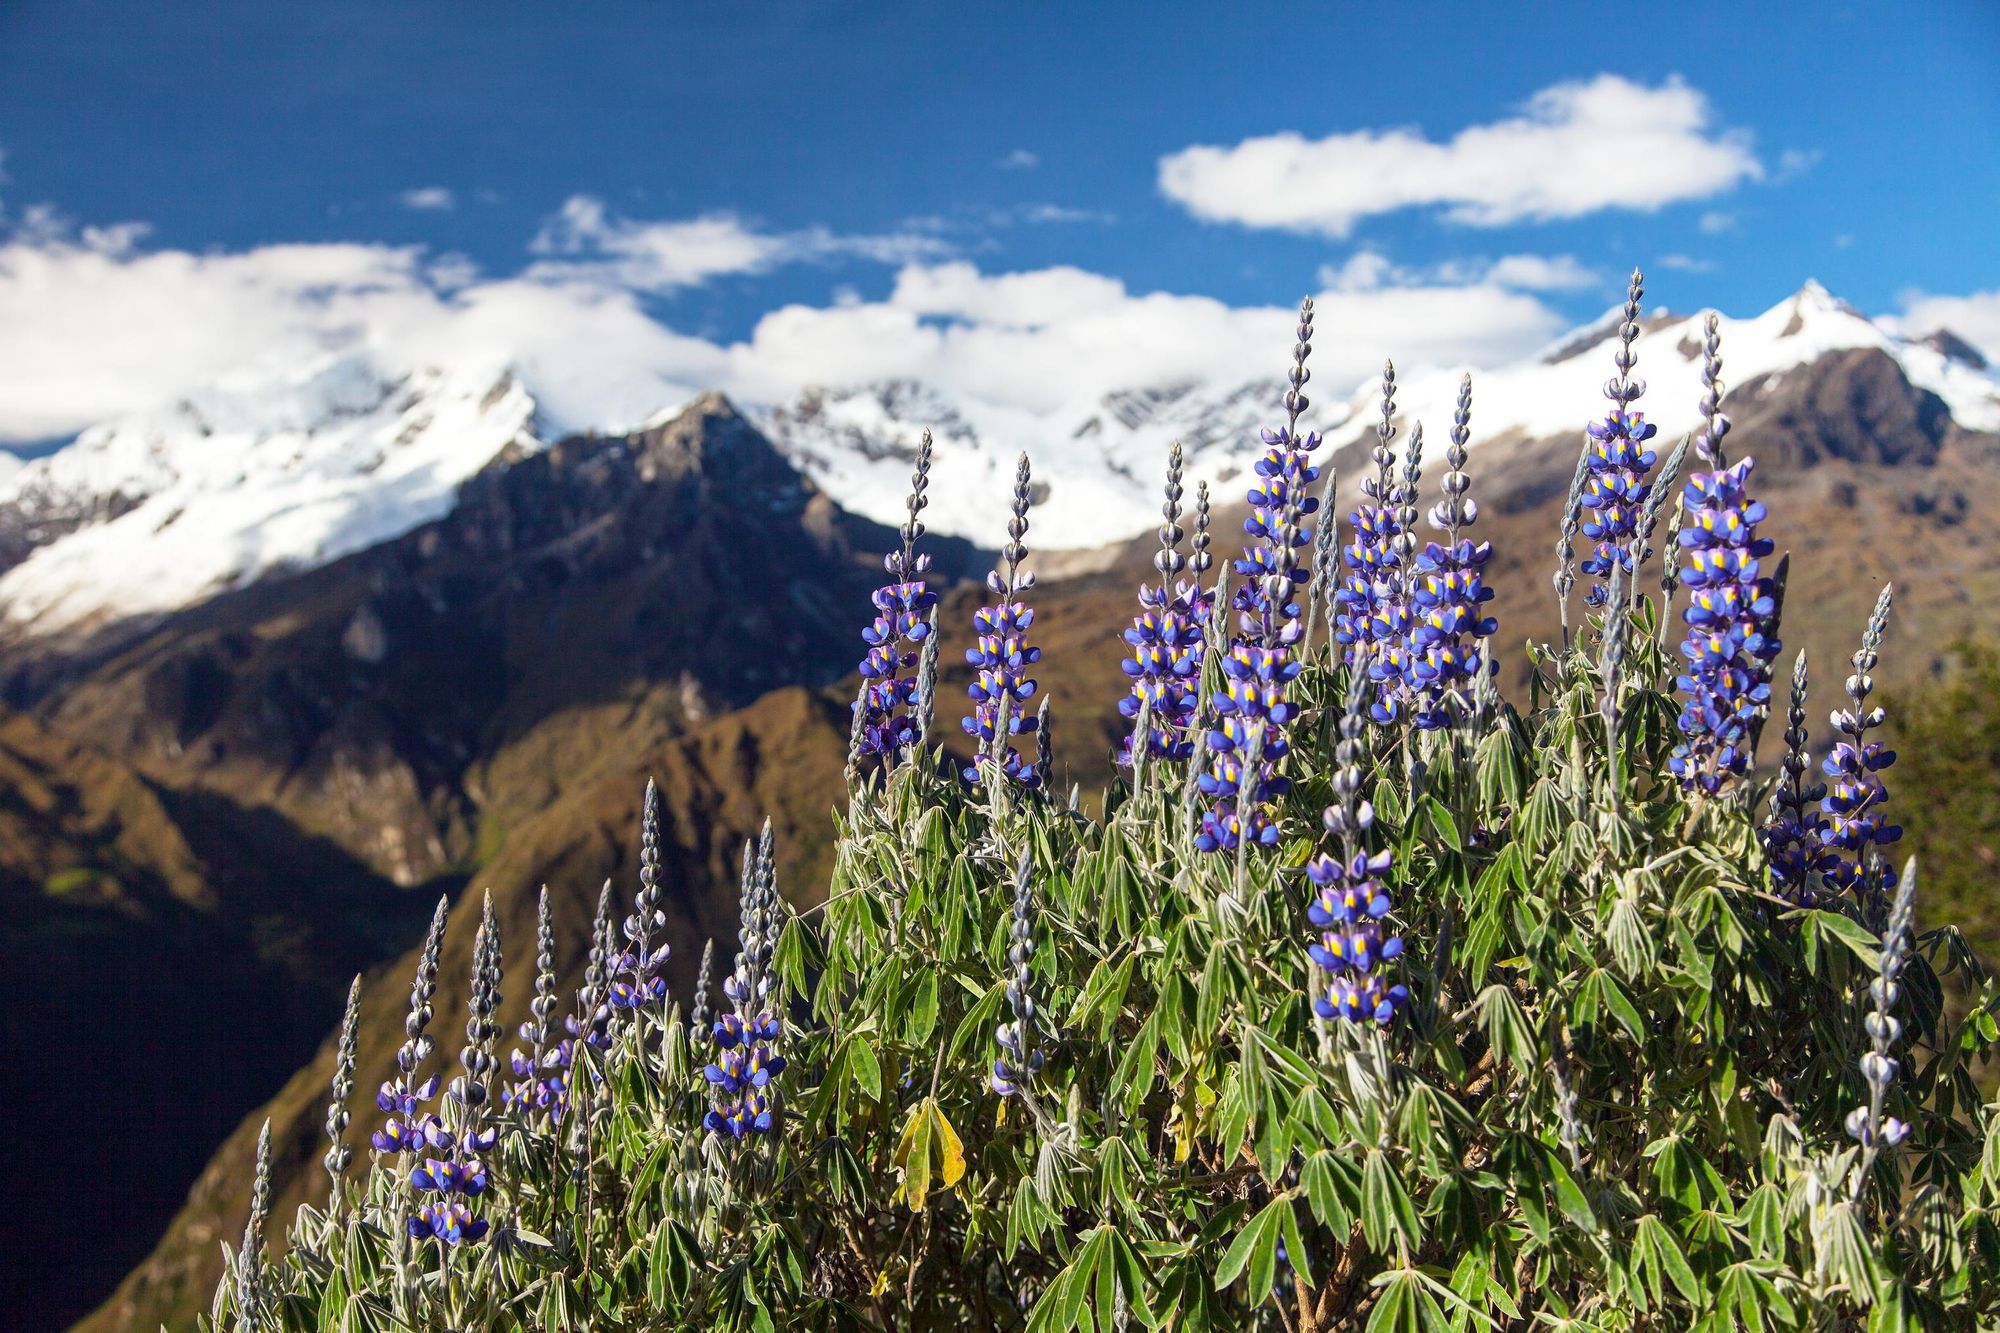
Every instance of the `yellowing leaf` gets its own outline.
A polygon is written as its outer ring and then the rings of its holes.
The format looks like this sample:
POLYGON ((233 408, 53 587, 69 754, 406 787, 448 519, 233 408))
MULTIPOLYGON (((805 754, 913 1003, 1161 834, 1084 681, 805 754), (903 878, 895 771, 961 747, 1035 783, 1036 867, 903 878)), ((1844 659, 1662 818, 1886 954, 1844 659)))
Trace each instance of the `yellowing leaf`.
POLYGON ((929 1106, 935 1127, 934 1141, 939 1150, 942 1182, 945 1189, 953 1188, 965 1173, 966 1163, 962 1141, 934 1101, 930 1101, 929 1106))
POLYGON ((928 1097, 913 1108, 905 1125, 893 1161, 903 1175, 898 1194, 915 1213, 923 1211, 934 1182, 944 1189, 952 1189, 965 1174, 966 1162, 962 1141, 933 1099, 928 1097))
POLYGON ((905 1126, 894 1157, 894 1164, 904 1175, 898 1191, 913 1212, 922 1212, 929 1190, 931 1171, 931 1125, 930 1102, 928 1098, 913 1108, 905 1126))
POLYGON ((878 1274, 871 1285, 869 1293, 871 1297, 879 1297, 887 1293, 889 1285, 889 1276, 886 1270, 881 1270, 878 1274))

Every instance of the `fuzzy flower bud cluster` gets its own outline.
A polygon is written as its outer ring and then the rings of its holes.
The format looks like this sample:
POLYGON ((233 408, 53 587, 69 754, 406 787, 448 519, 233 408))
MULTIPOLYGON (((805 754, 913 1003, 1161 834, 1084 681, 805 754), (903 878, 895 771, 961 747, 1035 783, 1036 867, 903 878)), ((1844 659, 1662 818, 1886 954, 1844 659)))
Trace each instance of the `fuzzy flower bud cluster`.
POLYGON ((998 1026, 994 1037, 1000 1053, 993 1062, 989 1083, 994 1092, 1003 1097, 1014 1095, 1043 1068, 1045 1057, 1036 1040, 1038 1012, 1032 989, 1034 903, 1030 855, 1024 850, 1017 867, 1008 953, 1010 969, 1005 993, 1012 1016, 998 1026))

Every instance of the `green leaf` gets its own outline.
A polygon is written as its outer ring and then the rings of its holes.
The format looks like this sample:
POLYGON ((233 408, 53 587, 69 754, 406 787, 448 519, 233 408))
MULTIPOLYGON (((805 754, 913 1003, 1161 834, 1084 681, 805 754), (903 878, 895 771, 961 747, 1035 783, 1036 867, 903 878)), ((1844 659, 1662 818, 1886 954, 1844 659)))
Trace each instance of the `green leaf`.
POLYGON ((872 1101, 880 1102, 882 1095, 882 1075, 879 1060, 865 1038, 857 1034, 849 1038, 849 1068, 856 1086, 866 1093, 872 1101))
POLYGON ((1214 1282, 1217 1289, 1225 1289, 1247 1270, 1250 1276, 1249 1296, 1253 1304, 1260 1303, 1270 1288, 1275 1270, 1276 1247, 1281 1235, 1284 1217, 1291 1214, 1291 1196, 1287 1193, 1271 1201, 1240 1231, 1224 1255, 1216 1271, 1214 1282))
POLYGON ((1370 1152, 1363 1169, 1362 1214, 1364 1233, 1371 1248, 1386 1253, 1399 1246, 1406 1253, 1415 1253, 1421 1247, 1421 1232, 1414 1204, 1396 1168, 1384 1151, 1378 1149, 1370 1152))

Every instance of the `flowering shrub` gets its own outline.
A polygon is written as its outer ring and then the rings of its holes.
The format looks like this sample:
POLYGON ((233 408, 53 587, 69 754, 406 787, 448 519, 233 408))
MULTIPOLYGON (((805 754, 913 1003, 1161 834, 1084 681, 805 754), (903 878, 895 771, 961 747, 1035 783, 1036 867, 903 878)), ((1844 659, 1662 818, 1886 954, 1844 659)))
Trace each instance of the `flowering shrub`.
POLYGON ((1637 275, 1604 421, 1591 428, 1560 549, 1588 536, 1590 583, 1561 645, 1525 645, 1532 708, 1499 698, 1482 545, 1471 541, 1470 385, 1462 392, 1428 543, 1418 552, 1420 430, 1397 466, 1392 373, 1350 541, 1336 540, 1302 417, 1312 311, 1301 312, 1282 424, 1262 437, 1235 588, 1207 589, 1208 504, 1199 502, 1193 558, 1182 555, 1180 455, 1170 460, 1160 555, 1130 631, 1120 775, 1094 818, 1012 748, 1029 718, 1025 463, 975 644, 971 763, 931 737, 938 627, 917 541, 932 451, 923 449, 904 537, 875 606, 832 883, 804 912, 786 905, 768 834, 746 853, 737 957, 711 1016, 706 958, 689 1020, 662 982, 656 829, 649 800, 637 896, 619 941, 611 894, 601 897, 588 968, 562 1030, 546 908, 513 1083, 494 1098, 503 946, 487 913, 459 1075, 439 1103, 431 1009, 443 915, 426 943, 365 1171, 341 1148, 355 1076, 351 1009, 328 1114, 330 1203, 300 1209, 281 1258, 267 1255, 268 1137, 245 1233, 205 1328, 1331 1330, 1977 1329, 2000 1321, 2000 1105, 1982 1105, 1975 1071, 2000 1043, 2000 996, 1953 929, 1916 930, 1919 872, 1892 867, 1882 708, 1868 706, 1891 600, 1866 625, 1824 760, 1813 760, 1805 664, 1793 664, 1779 770, 1762 781, 1750 769, 1768 715, 1783 581, 1764 572, 1748 463, 1721 460, 1719 352, 1711 332, 1703 457, 1665 559, 1651 563, 1650 430, 1632 413, 1637 275))

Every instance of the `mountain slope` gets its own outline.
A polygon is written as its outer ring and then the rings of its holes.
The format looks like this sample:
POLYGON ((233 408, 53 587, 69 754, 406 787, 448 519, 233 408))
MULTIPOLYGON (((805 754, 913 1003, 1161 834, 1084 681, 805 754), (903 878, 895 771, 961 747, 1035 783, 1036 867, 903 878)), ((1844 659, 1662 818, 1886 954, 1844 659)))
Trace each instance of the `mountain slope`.
MULTIPOLYGON (((619 757, 594 780, 571 784, 553 805, 519 825, 469 888, 491 891, 508 955, 505 1017, 509 1039, 533 988, 524 950, 532 951, 538 886, 551 887, 565 987, 577 982, 599 882, 614 878, 621 904, 628 904, 636 881, 636 832, 644 781, 652 775, 661 786, 665 900, 675 991, 687 994, 705 938, 716 937, 720 971, 726 970, 734 930, 735 886, 742 845, 769 815, 775 822, 783 892, 798 906, 817 901, 830 868, 831 830, 827 813, 839 797, 848 730, 842 702, 794 688, 781 690, 678 738, 619 757)), ((266 1106, 248 1116, 215 1154, 151 1255, 79 1329, 96 1333, 151 1329, 204 1307, 221 1268, 217 1241, 239 1228, 258 1126, 271 1116, 277 1188, 273 1219, 288 1220, 299 1202, 324 1198, 322 1122, 335 1053, 329 1040, 266 1106)), ((366 1137, 376 1122, 370 1092, 394 1061, 415 949, 370 976, 364 991, 359 1087, 350 1135, 365 1160, 366 1137)), ((468 891, 453 905, 435 1004, 441 1058, 449 1058, 467 998, 471 946, 482 895, 468 891)))
POLYGON ((157 788, 114 759, 14 714, 0 714, 0 1102, 9 1108, 9 1133, 0 1140, 0 1173, 8 1182, 8 1207, 0 1212, 0 1251, 21 1261, 0 1265, 0 1304, 13 1328, 51 1327, 79 1313, 140 1256, 215 1141, 314 1048, 349 973, 403 947, 414 924, 403 894, 270 815, 157 788))
MULTIPOLYGON (((92 738, 161 782, 277 809, 403 884, 482 861, 510 826, 552 798, 558 784, 589 776, 609 737, 657 741, 782 685, 832 681, 860 656, 850 609, 865 602, 893 532, 847 515, 795 472, 727 402, 711 395, 664 423, 629 437, 577 437, 490 467, 465 484, 447 516, 393 540, 294 576, 272 576, 162 619, 140 632, 113 630, 65 656, 33 643, 0 656, 9 691, 59 730, 92 738)), ((945 543, 948 569, 966 563, 965 543, 945 543)))

